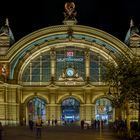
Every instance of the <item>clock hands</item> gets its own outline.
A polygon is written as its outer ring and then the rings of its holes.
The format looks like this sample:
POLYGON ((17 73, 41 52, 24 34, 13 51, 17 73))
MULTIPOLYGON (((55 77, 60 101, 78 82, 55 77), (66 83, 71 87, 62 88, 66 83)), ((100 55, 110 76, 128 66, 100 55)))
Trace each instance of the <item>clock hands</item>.
POLYGON ((73 76, 74 73, 72 69, 67 69, 67 75, 69 76, 73 76))
POLYGON ((69 75, 72 75, 72 73, 73 72, 69 71, 69 75))

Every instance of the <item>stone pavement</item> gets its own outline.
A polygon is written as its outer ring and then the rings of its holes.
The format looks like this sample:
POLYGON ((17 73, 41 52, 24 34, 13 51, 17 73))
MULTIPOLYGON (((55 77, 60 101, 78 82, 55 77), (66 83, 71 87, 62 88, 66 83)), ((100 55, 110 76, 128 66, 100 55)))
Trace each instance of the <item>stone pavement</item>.
POLYGON ((36 138, 35 134, 35 130, 33 131, 32 131, 27 127, 10 127, 4 128, 3 135, 3 136, 2 140, 37 140, 35 139, 44 140, 127 140, 124 138, 118 137, 112 130, 106 129, 101 130, 103 131, 92 129, 83 129, 83 130, 78 126, 50 126, 52 127, 48 127, 42 128, 42 137, 40 138, 36 138))

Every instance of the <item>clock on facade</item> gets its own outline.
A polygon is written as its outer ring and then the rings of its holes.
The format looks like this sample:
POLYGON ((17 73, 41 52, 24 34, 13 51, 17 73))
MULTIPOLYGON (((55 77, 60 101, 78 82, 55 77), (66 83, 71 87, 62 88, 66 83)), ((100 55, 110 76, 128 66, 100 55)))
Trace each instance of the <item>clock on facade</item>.
POLYGON ((68 77, 72 77, 74 74, 74 69, 72 68, 67 68, 66 71, 66 73, 68 77))

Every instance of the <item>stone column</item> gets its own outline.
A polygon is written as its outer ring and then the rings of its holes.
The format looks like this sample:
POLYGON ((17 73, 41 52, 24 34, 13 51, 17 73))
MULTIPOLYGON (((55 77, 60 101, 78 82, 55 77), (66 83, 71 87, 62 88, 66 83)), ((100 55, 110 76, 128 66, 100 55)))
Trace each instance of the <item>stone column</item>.
POLYGON ((96 103, 92 104, 92 116, 91 114, 93 120, 94 119, 95 121, 96 117, 95 114, 96 116, 95 110, 96 112, 95 107, 96 105, 94 104, 96 103))
POLYGON ((90 76, 90 52, 89 48, 86 48, 85 51, 85 70, 86 76, 85 74, 87 82, 89 82, 90 78, 89 80, 90 76))
POLYGON ((51 120, 56 118, 56 105, 54 104, 48 104, 47 108, 48 112, 48 118, 46 118, 51 120))
POLYGON ((49 111, 48 109, 49 112, 49 119, 54 119, 55 117, 55 109, 56 111, 55 106, 55 93, 50 93, 49 97, 50 95, 49 99, 50 97, 50 104, 48 106, 49 111))
POLYGON ((54 82, 55 76, 56 72, 55 74, 56 70, 56 53, 55 48, 51 48, 50 54, 51 62, 51 78, 52 82, 54 82))
POLYGON ((91 121, 93 117, 93 105, 91 104, 87 104, 85 105, 85 109, 86 119, 85 117, 86 121, 92 122, 91 121))
POLYGON ((51 90, 49 96, 49 100, 50 102, 47 106, 47 120, 50 119, 51 121, 57 119, 58 121, 58 118, 59 120, 58 115, 60 112, 58 105, 56 103, 56 91, 55 90, 51 90))
POLYGON ((91 103, 91 96, 90 89, 88 89, 85 91, 86 99, 85 109, 86 119, 85 117, 86 121, 89 121, 89 123, 92 119, 93 115, 93 105, 91 103))
POLYGON ((80 120, 85 120, 86 116, 85 111, 85 105, 81 104, 80 107, 80 115, 79 113, 80 117, 80 120))
POLYGON ((112 110, 113 108, 112 120, 114 122, 116 118, 115 117, 115 108, 113 106, 112 110))
POLYGON ((56 107, 56 112, 55 112, 56 114, 56 118, 58 122, 58 124, 61 124, 61 104, 57 104, 56 107))

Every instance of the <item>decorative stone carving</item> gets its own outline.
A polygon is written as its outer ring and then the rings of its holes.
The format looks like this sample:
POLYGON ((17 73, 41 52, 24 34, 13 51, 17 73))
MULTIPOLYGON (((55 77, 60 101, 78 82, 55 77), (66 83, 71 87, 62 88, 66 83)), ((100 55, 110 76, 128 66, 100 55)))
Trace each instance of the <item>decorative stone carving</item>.
POLYGON ((55 48, 51 48, 50 55, 52 59, 55 59, 56 57, 56 53, 55 48))
POLYGON ((74 12, 75 10, 75 6, 74 2, 66 2, 64 8, 65 6, 65 13, 64 11, 65 20, 75 20, 76 12, 74 12))

